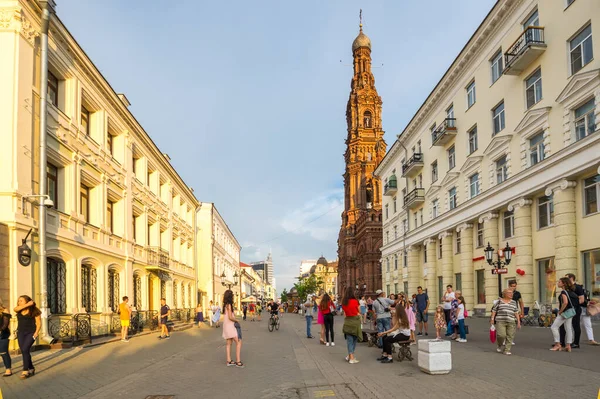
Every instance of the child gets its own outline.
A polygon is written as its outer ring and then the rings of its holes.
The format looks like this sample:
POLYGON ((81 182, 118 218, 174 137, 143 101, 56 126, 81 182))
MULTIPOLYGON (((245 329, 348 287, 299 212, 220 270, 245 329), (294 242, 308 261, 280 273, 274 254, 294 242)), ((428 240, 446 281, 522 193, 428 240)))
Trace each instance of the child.
POLYGON ((467 343, 466 337, 465 326, 465 308, 464 297, 460 296, 457 300, 458 301, 457 316, 458 327, 460 335, 460 338, 456 341, 462 343, 467 343))
POLYGON ((443 307, 441 305, 436 308, 436 310, 434 318, 434 324, 436 331, 436 339, 441 339, 441 329, 446 327, 444 311, 443 307))
POLYGON ((416 321, 416 316, 413 310, 412 305, 412 301, 408 300, 406 300, 405 306, 405 310, 408 318, 410 331, 410 337, 411 345, 415 345, 416 343, 415 337, 416 321))

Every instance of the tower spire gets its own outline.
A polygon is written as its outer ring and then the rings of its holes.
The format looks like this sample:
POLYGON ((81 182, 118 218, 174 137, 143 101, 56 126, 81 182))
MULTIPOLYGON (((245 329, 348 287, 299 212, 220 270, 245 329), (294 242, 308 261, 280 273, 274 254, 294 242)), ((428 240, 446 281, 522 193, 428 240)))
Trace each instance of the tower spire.
POLYGON ((360 9, 359 14, 359 27, 361 33, 362 31, 362 25, 363 27, 362 20, 362 9, 360 9))

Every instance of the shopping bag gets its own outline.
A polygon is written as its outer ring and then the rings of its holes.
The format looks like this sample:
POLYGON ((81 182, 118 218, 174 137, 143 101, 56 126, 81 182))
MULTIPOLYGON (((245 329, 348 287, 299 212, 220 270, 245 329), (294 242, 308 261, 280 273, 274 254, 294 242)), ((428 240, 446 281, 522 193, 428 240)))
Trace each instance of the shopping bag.
POLYGON ((496 341, 496 331, 495 326, 492 325, 490 328, 490 339, 491 343, 495 343, 496 341))

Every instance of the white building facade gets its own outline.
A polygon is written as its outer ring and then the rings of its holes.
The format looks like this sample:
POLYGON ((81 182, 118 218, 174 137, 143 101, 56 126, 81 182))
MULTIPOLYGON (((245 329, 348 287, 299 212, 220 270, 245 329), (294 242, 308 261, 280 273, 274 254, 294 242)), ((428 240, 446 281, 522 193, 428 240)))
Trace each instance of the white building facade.
POLYGON ((595 231, 600 219, 598 200, 600 196, 600 79, 600 37, 600 3, 592 0, 542 2, 538 1, 500 0, 493 8, 393 145, 376 172, 384 181, 382 269, 384 289, 388 292, 415 292, 419 284, 428 291, 432 303, 438 303, 447 284, 462 290, 468 308, 480 313, 488 312, 498 293, 498 281, 483 257, 488 242, 497 250, 509 243, 515 255, 500 283, 505 287, 509 279, 517 279, 526 306, 554 301, 556 280, 571 271, 596 295, 600 294, 600 241, 595 231))

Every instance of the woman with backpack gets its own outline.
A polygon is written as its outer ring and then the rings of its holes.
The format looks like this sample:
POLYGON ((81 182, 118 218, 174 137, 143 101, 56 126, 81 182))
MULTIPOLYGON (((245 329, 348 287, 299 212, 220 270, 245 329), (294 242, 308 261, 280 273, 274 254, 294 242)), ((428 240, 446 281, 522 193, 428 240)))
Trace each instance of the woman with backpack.
POLYGON ((551 328, 555 344, 550 350, 553 351, 564 351, 571 352, 571 344, 573 341, 573 333, 572 320, 576 313, 576 310, 573 303, 579 299, 573 290, 574 286, 573 282, 567 277, 559 278, 557 285, 561 292, 559 296, 559 307, 558 314, 551 328), (566 334, 565 345, 564 349, 561 345, 559 328, 564 324, 565 326, 566 334))
POLYGON ((333 313, 335 310, 335 306, 329 295, 325 293, 322 298, 319 307, 320 311, 323 316, 323 320, 325 331, 325 346, 335 346, 334 339, 334 317, 333 313))

